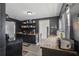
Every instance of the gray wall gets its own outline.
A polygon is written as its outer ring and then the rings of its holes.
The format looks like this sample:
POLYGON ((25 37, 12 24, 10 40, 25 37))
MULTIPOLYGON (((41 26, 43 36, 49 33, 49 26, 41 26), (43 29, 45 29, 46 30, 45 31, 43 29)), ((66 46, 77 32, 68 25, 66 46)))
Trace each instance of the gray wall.
POLYGON ((54 17, 50 19, 50 34, 51 34, 56 34, 58 27, 58 17, 54 17), (52 27, 53 27, 53 28, 52 29, 52 27), (56 28, 55 29, 55 27, 56 27, 56 28), (54 32, 55 32, 56 33, 54 33, 54 32))
MULTIPOLYGON (((47 20, 47 18, 50 22, 50 27, 53 27, 51 26, 55 27, 56 24, 57 28, 56 31, 58 28, 58 22, 59 16, 54 16, 56 17, 49 17, 45 18, 35 19, 36 21, 36 33, 39 33, 39 20, 47 20)), ((50 33, 51 35, 52 30, 51 28, 50 33)))
POLYGON ((78 3, 74 4, 71 8, 71 30, 72 30, 71 34, 71 38, 74 39, 74 45, 75 49, 79 54, 79 24, 77 23, 78 21, 79 7, 79 3, 77 4, 78 3))
POLYGON ((73 32, 75 40, 79 41, 79 28, 78 30, 79 26, 77 23, 76 25, 74 24, 78 22, 78 19, 79 15, 78 17, 79 11, 79 4, 75 4, 75 5, 71 7, 71 17, 73 29, 74 34, 73 32), (78 29, 75 28, 76 26, 77 28, 78 29))
POLYGON ((5 33, 5 4, 4 3, 0 3, 0 56, 2 56, 6 55, 6 46, 5 33))

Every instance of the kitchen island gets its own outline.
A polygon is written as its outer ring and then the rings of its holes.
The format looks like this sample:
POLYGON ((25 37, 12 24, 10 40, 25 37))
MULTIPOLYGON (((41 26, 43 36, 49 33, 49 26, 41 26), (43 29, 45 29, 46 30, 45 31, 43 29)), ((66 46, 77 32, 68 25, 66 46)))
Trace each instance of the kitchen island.
POLYGON ((52 36, 48 37, 48 38, 41 41, 39 45, 40 45, 40 47, 42 50, 42 56, 77 56, 78 55, 76 51, 67 49, 60 49, 58 43, 58 37, 56 36, 52 36))

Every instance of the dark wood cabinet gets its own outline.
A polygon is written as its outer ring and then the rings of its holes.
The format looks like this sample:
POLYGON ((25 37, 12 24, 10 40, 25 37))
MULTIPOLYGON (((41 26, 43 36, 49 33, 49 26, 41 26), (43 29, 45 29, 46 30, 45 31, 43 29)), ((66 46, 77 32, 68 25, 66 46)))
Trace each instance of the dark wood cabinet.
POLYGON ((22 32, 28 34, 30 33, 33 34, 36 32, 36 24, 35 20, 25 20, 27 21, 23 21, 22 20, 21 25, 20 27, 22 32))
POLYGON ((78 56, 77 52, 76 51, 72 51, 59 49, 53 49, 41 47, 42 49, 42 56, 78 56))
POLYGON ((23 39, 23 42, 32 43, 32 44, 36 44, 36 43, 38 40, 39 42, 38 37, 37 35, 27 35, 21 34, 17 34, 17 39, 23 39))
POLYGON ((25 20, 27 21, 22 21, 19 23, 22 25, 18 26, 20 27, 18 32, 17 30, 16 37, 17 38, 22 38, 24 42, 36 44, 36 34, 37 36, 36 31, 36 21, 34 20, 25 20))
POLYGON ((24 37, 23 41, 26 42, 34 44, 36 44, 36 35, 24 35, 24 37))

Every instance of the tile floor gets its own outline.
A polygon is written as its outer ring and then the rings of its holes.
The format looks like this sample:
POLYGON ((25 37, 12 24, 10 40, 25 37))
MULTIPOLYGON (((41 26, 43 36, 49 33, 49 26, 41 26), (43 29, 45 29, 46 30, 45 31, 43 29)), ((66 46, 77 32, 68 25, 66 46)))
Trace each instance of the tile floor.
POLYGON ((39 45, 27 43, 24 42, 23 44, 22 55, 25 56, 42 56, 42 50, 41 50, 39 45))

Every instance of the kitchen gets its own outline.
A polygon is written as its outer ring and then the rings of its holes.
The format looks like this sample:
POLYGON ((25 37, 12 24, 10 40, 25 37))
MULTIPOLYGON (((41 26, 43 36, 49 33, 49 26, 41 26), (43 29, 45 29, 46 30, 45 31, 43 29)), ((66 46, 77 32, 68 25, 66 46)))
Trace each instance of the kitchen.
POLYGON ((4 53, 3 55, 12 56, 78 56, 79 50, 78 43, 79 45, 78 38, 78 31, 79 33, 78 28, 79 28, 77 23, 79 16, 78 11, 79 13, 79 7, 78 9, 79 4, 71 3, 66 4, 68 3, 5 3, 1 4, 1 7, 4 7, 1 11, 4 16, 5 20, 2 21, 6 24, 4 25, 5 27, 5 34, 2 36, 4 36, 7 38, 4 38, 4 48, 6 47, 6 49, 4 49, 4 53), (76 11, 73 9, 77 8, 77 10, 76 11), (74 20, 74 19, 76 19, 75 23, 74 20), (2 12, 6 11, 5 12, 5 13, 2 12), (6 51, 6 55, 5 53, 6 51), (76 26, 78 27, 75 27, 76 26), (5 35, 6 33, 6 36, 5 35))

